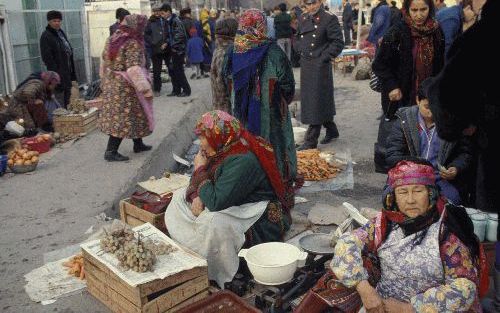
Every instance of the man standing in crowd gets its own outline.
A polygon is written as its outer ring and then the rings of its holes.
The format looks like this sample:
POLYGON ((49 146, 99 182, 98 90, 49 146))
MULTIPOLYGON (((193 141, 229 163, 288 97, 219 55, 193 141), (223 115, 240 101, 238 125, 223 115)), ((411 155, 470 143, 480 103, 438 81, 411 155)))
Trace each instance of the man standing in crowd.
POLYGON ((160 96, 162 84, 161 75, 162 68, 164 62, 168 67, 167 40, 167 35, 168 35, 166 23, 161 14, 161 5, 153 6, 153 13, 148 22, 145 32, 145 41, 151 48, 151 58, 153 69, 153 86, 154 96, 156 97, 160 96))
POLYGON ((71 93, 72 81, 76 86, 76 74, 73 57, 73 50, 69 41, 66 35, 61 29, 62 17, 62 13, 58 11, 49 11, 47 14, 47 18, 48 24, 40 39, 40 45, 41 57, 48 71, 53 71, 59 74, 60 78, 60 84, 56 89, 56 97, 59 103, 66 108, 69 104, 71 93))
POLYGON ((385 34, 391 25, 391 11, 386 0, 374 0, 378 3, 373 9, 371 13, 370 20, 372 25, 367 40, 378 48, 379 42, 385 34))
POLYGON ((184 64, 187 41, 187 34, 182 22, 180 20, 176 15, 172 13, 172 7, 168 4, 163 4, 161 10, 161 14, 166 26, 166 42, 164 47, 167 52, 168 60, 167 64, 168 64, 169 75, 171 78, 173 89, 172 93, 167 96, 187 97, 191 95, 191 89, 184 71, 184 64))
POLYGON ((192 18, 191 14, 192 14, 191 8, 184 8, 180 10, 180 18, 186 31, 187 35, 189 35, 191 31, 192 28, 196 29, 195 23, 192 18))
POLYGON ((127 10, 123 8, 118 8, 115 13, 115 17, 117 21, 112 25, 109 27, 110 31, 110 36, 113 35, 114 31, 115 33, 118 29, 125 16, 130 15, 130 12, 127 10))
POLYGON ((344 34, 344 42, 347 47, 351 44, 351 31, 353 28, 353 13, 352 8, 349 2, 349 0, 343 0, 343 7, 342 18, 344 34))
POLYGON ((287 56, 290 61, 291 58, 291 38, 293 33, 291 25, 291 16, 286 12, 287 8, 285 3, 281 3, 276 11, 276 15, 274 19, 275 35, 276 35, 277 43, 287 56))
POLYGON ((335 107, 333 89, 333 77, 331 60, 339 55, 344 47, 342 31, 338 19, 335 15, 325 11, 321 0, 305 0, 306 12, 300 16, 297 34, 297 50, 300 54, 301 62, 301 122, 310 125, 305 136, 305 141, 299 150, 316 148, 322 125, 326 128, 326 137, 321 141, 322 145, 329 142, 340 135, 334 121, 335 107))

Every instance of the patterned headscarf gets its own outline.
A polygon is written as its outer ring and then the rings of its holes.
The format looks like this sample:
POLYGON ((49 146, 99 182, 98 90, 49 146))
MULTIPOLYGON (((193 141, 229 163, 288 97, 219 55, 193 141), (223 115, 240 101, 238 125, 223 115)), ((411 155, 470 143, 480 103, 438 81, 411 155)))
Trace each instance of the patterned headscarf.
POLYGON ((144 15, 133 14, 125 17, 124 20, 117 31, 113 34, 109 40, 108 58, 111 60, 115 59, 118 54, 119 49, 126 43, 130 40, 136 40, 144 51, 144 33, 147 23, 148 18, 144 15))
POLYGON ((286 188, 278 168, 274 152, 270 144, 262 138, 253 135, 243 128, 242 124, 234 117, 225 112, 219 110, 215 110, 204 114, 197 123, 195 129, 195 134, 199 136, 204 136, 210 145, 216 152, 215 156, 210 157, 209 164, 214 172, 222 161, 232 155, 247 153, 249 151, 253 153, 258 159, 276 194, 283 207, 288 211, 291 207, 286 196, 286 188))
POLYGON ((435 175, 433 167, 428 165, 420 164, 414 162, 408 161, 401 161, 393 168, 389 171, 388 176, 388 183, 393 190, 397 187, 407 185, 435 185, 435 175))
POLYGON ((267 25, 266 18, 263 12, 254 8, 249 10, 245 11, 239 19, 239 26, 237 34, 235 38, 235 44, 234 53, 242 53, 246 52, 251 49, 263 45, 261 44, 266 43, 270 40, 267 37, 267 25))
POLYGON ((41 73, 41 79, 44 83, 47 87, 48 86, 51 84, 56 84, 56 85, 60 83, 60 77, 58 73, 51 71, 46 71, 41 73))

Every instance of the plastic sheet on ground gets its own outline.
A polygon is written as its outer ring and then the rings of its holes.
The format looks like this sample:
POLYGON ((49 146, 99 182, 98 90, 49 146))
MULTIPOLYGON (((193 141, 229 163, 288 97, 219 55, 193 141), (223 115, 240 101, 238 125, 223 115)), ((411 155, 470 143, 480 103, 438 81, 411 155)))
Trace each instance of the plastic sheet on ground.
POLYGON ((112 271, 127 283, 132 286, 136 286, 142 284, 158 279, 162 279, 183 271, 198 267, 207 266, 207 261, 186 252, 181 248, 171 239, 164 234, 149 223, 147 223, 133 228, 135 232, 140 234, 145 238, 149 239, 156 243, 161 242, 171 245, 177 248, 174 252, 164 255, 157 256, 157 260, 153 272, 139 273, 129 270, 126 271, 120 268, 118 259, 112 253, 106 253, 101 249, 99 240, 95 240, 81 245, 81 248, 108 267, 112 271))
POLYGON ((334 158, 346 166, 335 178, 321 181, 306 181, 306 184, 299 190, 299 194, 304 194, 317 192, 322 191, 331 191, 349 189, 353 189, 354 185, 353 170, 353 164, 350 151, 351 150, 347 149, 343 151, 336 151, 334 158))
POLYGON ((77 278, 67 274, 67 269, 61 264, 68 260, 68 257, 57 261, 47 263, 41 267, 33 270, 24 276, 27 283, 24 288, 30 299, 36 302, 42 302, 42 304, 48 304, 53 303, 55 299, 72 294, 86 287, 86 282, 77 278))

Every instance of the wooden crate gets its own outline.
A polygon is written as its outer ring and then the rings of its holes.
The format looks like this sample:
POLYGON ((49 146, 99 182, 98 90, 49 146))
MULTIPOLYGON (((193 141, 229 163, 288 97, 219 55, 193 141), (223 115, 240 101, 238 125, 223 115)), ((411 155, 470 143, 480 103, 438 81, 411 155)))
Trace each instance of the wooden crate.
POLYGON ((89 111, 90 113, 77 114, 54 116, 53 121, 54 130, 59 133, 64 135, 73 134, 89 133, 97 127, 98 115, 98 110, 92 110, 94 111, 89 111))
POLYGON ((160 214, 155 214, 140 208, 131 203, 129 199, 125 199, 120 202, 120 215, 121 221, 133 227, 138 226, 144 224, 148 222, 163 232, 166 232, 166 229, 164 217, 164 213, 160 214))
POLYGON ((84 264, 88 291, 105 305, 113 312, 120 313, 165 313, 175 312, 181 308, 208 296, 209 292, 209 284, 207 267, 199 267, 181 272, 164 279, 159 279, 133 287, 128 284, 108 268, 101 262, 83 250, 84 264))

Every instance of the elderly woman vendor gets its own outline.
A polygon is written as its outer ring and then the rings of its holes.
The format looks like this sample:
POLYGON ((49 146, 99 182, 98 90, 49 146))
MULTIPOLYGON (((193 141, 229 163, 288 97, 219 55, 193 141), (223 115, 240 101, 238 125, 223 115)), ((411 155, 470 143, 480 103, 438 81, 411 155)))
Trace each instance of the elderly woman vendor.
POLYGON ((212 111, 203 115, 197 124, 195 131, 200 140, 200 151, 195 159, 195 169, 188 188, 176 191, 165 215, 167 228, 172 238, 207 258, 208 262, 209 279, 214 280, 222 287, 231 280, 238 270, 239 260, 237 255, 243 244, 250 245, 271 241, 279 241, 290 227, 291 221, 289 210, 293 201, 293 194, 284 184, 277 165, 273 150, 270 145, 261 138, 252 135, 244 129, 239 121, 224 111, 212 111))
MULTIPOLYGON (((316 286, 308 296, 323 299, 327 306, 339 306, 346 309, 342 312, 357 312, 362 304, 366 312, 481 312, 479 300, 479 244, 473 232, 473 225, 463 207, 455 207, 441 197, 435 183, 435 177, 432 165, 426 161, 410 161, 406 160, 398 163, 389 173, 390 192, 386 195, 382 212, 373 220, 360 228, 344 235, 339 239, 335 248, 335 255, 330 265, 333 272, 322 278, 322 286, 316 286)), ((308 303, 301 303, 303 307, 308 303)))

